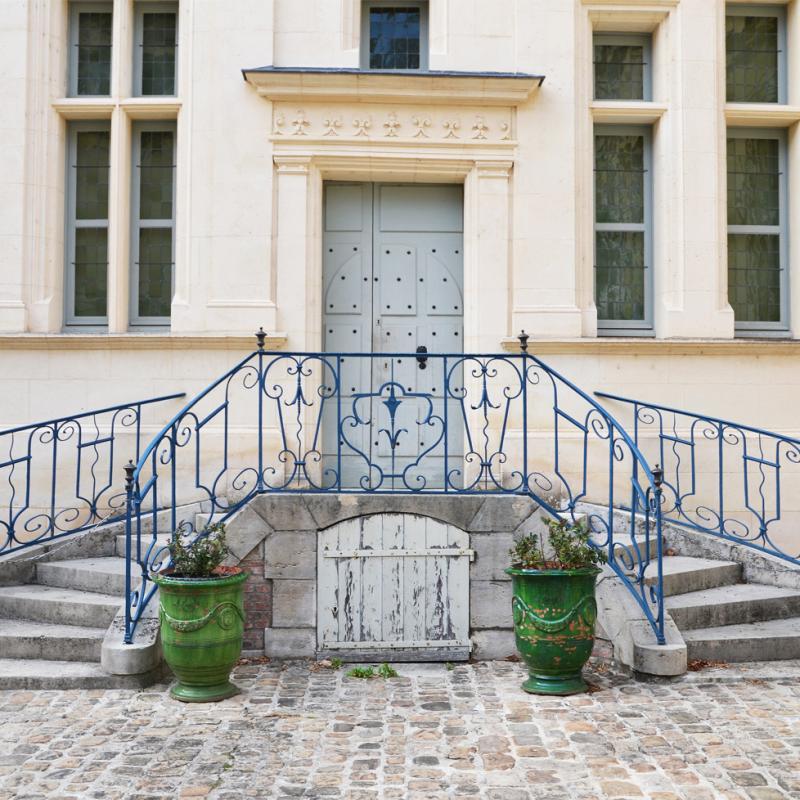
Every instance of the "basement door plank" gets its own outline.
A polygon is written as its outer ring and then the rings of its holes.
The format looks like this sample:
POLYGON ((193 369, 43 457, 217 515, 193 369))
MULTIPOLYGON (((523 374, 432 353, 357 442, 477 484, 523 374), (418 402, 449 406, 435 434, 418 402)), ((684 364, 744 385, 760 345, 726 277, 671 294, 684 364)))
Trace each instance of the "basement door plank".
MULTIPOLYGON (((469 559, 465 557, 458 558, 448 558, 449 598, 450 623, 452 637, 456 639, 469 639, 469 559)), ((447 544, 449 548, 455 547, 464 548, 469 546, 469 535, 453 525, 447 525, 447 544)))
MULTIPOLYGON (((339 603, 338 612, 339 620, 337 641, 360 641, 361 629, 361 571, 362 559, 331 559, 338 564, 338 583, 339 603)), ((358 548, 360 544, 361 532, 361 519, 351 519, 338 525, 339 539, 338 545, 340 549, 344 547, 358 548)))
POLYGON ((341 561, 333 558, 326 558, 324 554, 326 550, 333 551, 339 548, 338 525, 322 531, 318 534, 318 570, 317 574, 318 586, 317 642, 320 648, 325 644, 338 641, 339 627, 339 608, 340 604, 338 575, 341 561))
MULTIPOLYGON (((422 641, 427 639, 426 630, 426 595, 425 578, 427 557, 408 557, 404 559, 403 590, 403 603, 404 619, 402 641, 422 641)), ((426 523, 423 517, 408 514, 403 516, 404 530, 403 547, 407 549, 422 549, 426 547, 426 523)))
MULTIPOLYGON (((406 557, 383 557, 383 581, 382 594, 383 598, 382 641, 403 641, 404 621, 403 592, 404 572, 406 557)), ((404 546, 403 517, 397 514, 384 514, 382 518, 384 550, 402 550, 404 546)))
MULTIPOLYGON (((449 640, 453 638, 450 634, 449 584, 448 575, 449 559, 431 554, 426 560, 425 588, 427 596, 425 622, 427 640, 449 640)), ((447 547, 447 526, 427 518, 424 520, 426 540, 426 547, 430 550, 447 547)))
MULTIPOLYGON (((353 559, 351 562, 360 563, 361 589, 361 631, 358 641, 373 642, 382 641, 382 581, 383 557, 353 559)), ((363 550, 383 550, 383 533, 380 515, 373 515, 361 518, 360 545, 363 550)))

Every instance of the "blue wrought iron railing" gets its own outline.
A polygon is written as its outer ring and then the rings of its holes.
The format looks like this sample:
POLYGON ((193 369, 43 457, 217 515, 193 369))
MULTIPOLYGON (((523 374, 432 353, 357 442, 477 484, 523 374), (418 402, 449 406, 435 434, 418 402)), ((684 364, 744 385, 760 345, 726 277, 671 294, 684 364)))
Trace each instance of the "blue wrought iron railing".
POLYGON ((632 419, 627 429, 632 430, 635 446, 663 465, 662 516, 669 522, 691 530, 713 535, 764 552, 795 564, 800 564, 797 526, 800 521, 800 508, 790 499, 800 497, 800 439, 724 419, 597 391, 596 397, 625 404, 630 408, 632 419))
POLYGON ((139 455, 142 443, 142 409, 153 405, 184 397, 184 392, 112 406, 14 428, 0 432, 0 556, 87 530, 95 525, 120 519, 125 513, 126 494, 121 481, 121 460, 133 450, 139 455))
POLYGON ((149 576, 168 565, 165 536, 180 530, 189 540, 202 534, 205 520, 224 521, 257 494, 278 492, 452 494, 519 494, 533 496, 548 514, 588 520, 596 546, 607 551, 610 565, 641 605, 659 642, 664 642, 659 486, 643 454, 607 410, 565 378, 528 352, 524 334, 519 355, 486 354, 266 352, 262 330, 255 350, 185 405, 128 468, 126 641, 132 642, 135 628, 156 589, 149 576), (615 504, 621 495, 631 510, 622 532, 615 530, 615 504), (195 512, 201 505, 206 516, 199 523, 195 512))

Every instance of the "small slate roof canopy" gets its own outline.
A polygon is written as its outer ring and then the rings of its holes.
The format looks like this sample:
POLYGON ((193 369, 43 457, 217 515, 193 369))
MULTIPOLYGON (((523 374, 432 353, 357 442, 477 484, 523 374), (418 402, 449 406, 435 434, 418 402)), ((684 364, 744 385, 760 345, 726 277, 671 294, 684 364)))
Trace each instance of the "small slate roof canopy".
POLYGON ((264 66, 242 70, 243 78, 257 89, 260 95, 276 100, 313 99, 327 100, 334 99, 351 100, 357 102, 391 102, 405 99, 418 103, 437 104, 443 102, 477 102, 487 105, 517 105, 526 101, 537 91, 544 81, 544 76, 535 74, 482 71, 367 70, 355 68, 298 67, 264 66))

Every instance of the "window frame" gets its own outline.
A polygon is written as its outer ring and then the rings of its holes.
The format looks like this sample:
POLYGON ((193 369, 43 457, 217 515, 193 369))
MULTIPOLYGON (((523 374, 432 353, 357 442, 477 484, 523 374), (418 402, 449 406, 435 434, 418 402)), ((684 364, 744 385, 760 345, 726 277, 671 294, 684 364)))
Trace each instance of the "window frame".
POLYGON ((134 7, 133 73, 133 81, 132 94, 136 97, 178 97, 180 20, 179 7, 179 2, 151 2, 147 0, 137 0, 134 7), (144 23, 143 17, 147 13, 174 13, 176 18, 175 39, 175 61, 174 90, 173 94, 149 95, 142 95, 143 74, 143 45, 144 23))
POLYGON ((598 315, 597 321, 598 335, 613 336, 654 336, 653 307, 654 286, 653 199, 653 131, 651 126, 629 125, 597 124, 593 130, 592 194, 593 222, 593 298, 597 308, 597 233, 605 231, 636 232, 644 232, 644 318, 640 320, 623 320, 603 319, 598 315), (598 223, 596 201, 596 135, 612 135, 625 136, 640 135, 644 137, 643 175, 644 223, 598 223))
POLYGON ((360 47, 360 68, 365 71, 376 72, 396 72, 401 74, 405 72, 417 73, 429 71, 429 0, 410 0, 406 3, 402 0, 364 0, 361 4, 360 47), (419 69, 375 70, 370 68, 370 11, 374 8, 388 8, 386 7, 420 8, 420 38, 419 46, 420 64, 419 69))
MULTIPOLYGON (((788 42, 786 5, 758 5, 738 4, 727 3, 725 9, 725 18, 732 16, 745 16, 776 17, 778 21, 778 101, 732 101, 727 99, 727 88, 725 102, 730 103, 780 105, 785 105, 788 101, 788 57, 787 48, 788 42)), ((725 75, 727 87, 727 45, 726 48, 726 56, 725 75)))
MULTIPOLYGON (((105 220, 80 220, 76 219, 77 205, 77 170, 73 167, 77 162, 77 141, 79 132, 107 132, 111 137, 111 127, 110 120, 85 121, 71 121, 68 126, 65 167, 66 171, 65 187, 66 191, 65 216, 65 256, 64 327, 88 330, 106 330, 108 326, 109 282, 107 277, 106 313, 103 317, 75 316, 75 260, 76 230, 81 227, 92 228, 105 227, 107 232, 107 258, 110 251, 110 181, 109 186, 108 214, 105 220)), ((107 264, 107 274, 110 273, 110 258, 107 264)), ((111 159, 111 150, 109 146, 109 162, 111 159)))
POLYGON ((150 121, 142 120, 134 122, 132 127, 131 168, 131 201, 129 291, 129 327, 133 329, 140 328, 170 328, 171 316, 162 317, 142 316, 138 314, 139 296, 139 234, 141 229, 146 228, 172 229, 171 293, 174 298, 175 284, 176 219, 177 161, 177 121, 150 121), (170 225, 164 225, 165 220, 140 220, 140 203, 141 171, 138 166, 141 160, 141 133, 152 131, 173 131, 172 213, 170 225))
MULTIPOLYGON (((730 234, 779 234, 779 273, 780 311, 781 319, 777 322, 735 321, 734 328, 736 337, 780 337, 788 335, 790 329, 789 312, 789 234, 788 139, 786 130, 778 128, 758 128, 728 127, 726 134, 726 188, 728 179, 727 158, 727 140, 731 138, 748 139, 773 139, 778 141, 779 175, 779 204, 780 220, 778 226, 732 225, 727 222, 727 187, 726 191, 726 233, 725 244, 727 252, 727 239, 730 234)), ((729 285, 730 254, 725 261, 729 285)))
POLYGON ((72 97, 110 97, 113 93, 113 51, 114 47, 113 26, 113 2, 85 2, 81 0, 71 0, 69 7, 69 23, 68 46, 69 44, 67 79, 67 96, 72 97), (112 35, 109 64, 109 93, 100 95, 78 94, 78 55, 79 33, 79 17, 81 13, 94 13, 109 13, 112 18, 112 35))
POLYGON ((652 83, 652 54, 653 50, 652 35, 648 33, 608 33, 595 31, 593 35, 592 42, 592 99, 601 102, 617 102, 621 103, 640 102, 652 102, 653 98, 652 83), (643 96, 639 99, 616 98, 612 99, 606 98, 600 99, 596 97, 596 66, 594 54, 594 48, 599 45, 633 46, 643 46, 644 51, 643 78, 643 96))

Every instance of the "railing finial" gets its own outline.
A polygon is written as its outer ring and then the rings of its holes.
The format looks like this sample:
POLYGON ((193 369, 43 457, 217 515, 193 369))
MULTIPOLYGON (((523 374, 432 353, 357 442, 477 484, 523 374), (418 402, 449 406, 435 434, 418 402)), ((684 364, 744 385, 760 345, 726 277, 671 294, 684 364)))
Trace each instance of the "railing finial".
POLYGON ((255 334, 257 340, 257 344, 259 351, 263 351, 265 346, 265 340, 267 335, 262 326, 258 330, 255 334))
POLYGON ((520 333, 517 337, 520 343, 520 348, 523 353, 527 352, 529 336, 523 328, 520 333))
POLYGON ((124 469, 126 474, 125 485, 126 492, 129 496, 133 489, 135 465, 133 461, 129 459, 129 462, 125 465, 124 469))
POLYGON ((663 484, 664 476, 664 471, 662 467, 658 464, 656 464, 652 471, 653 481, 656 488, 660 489, 663 484))

